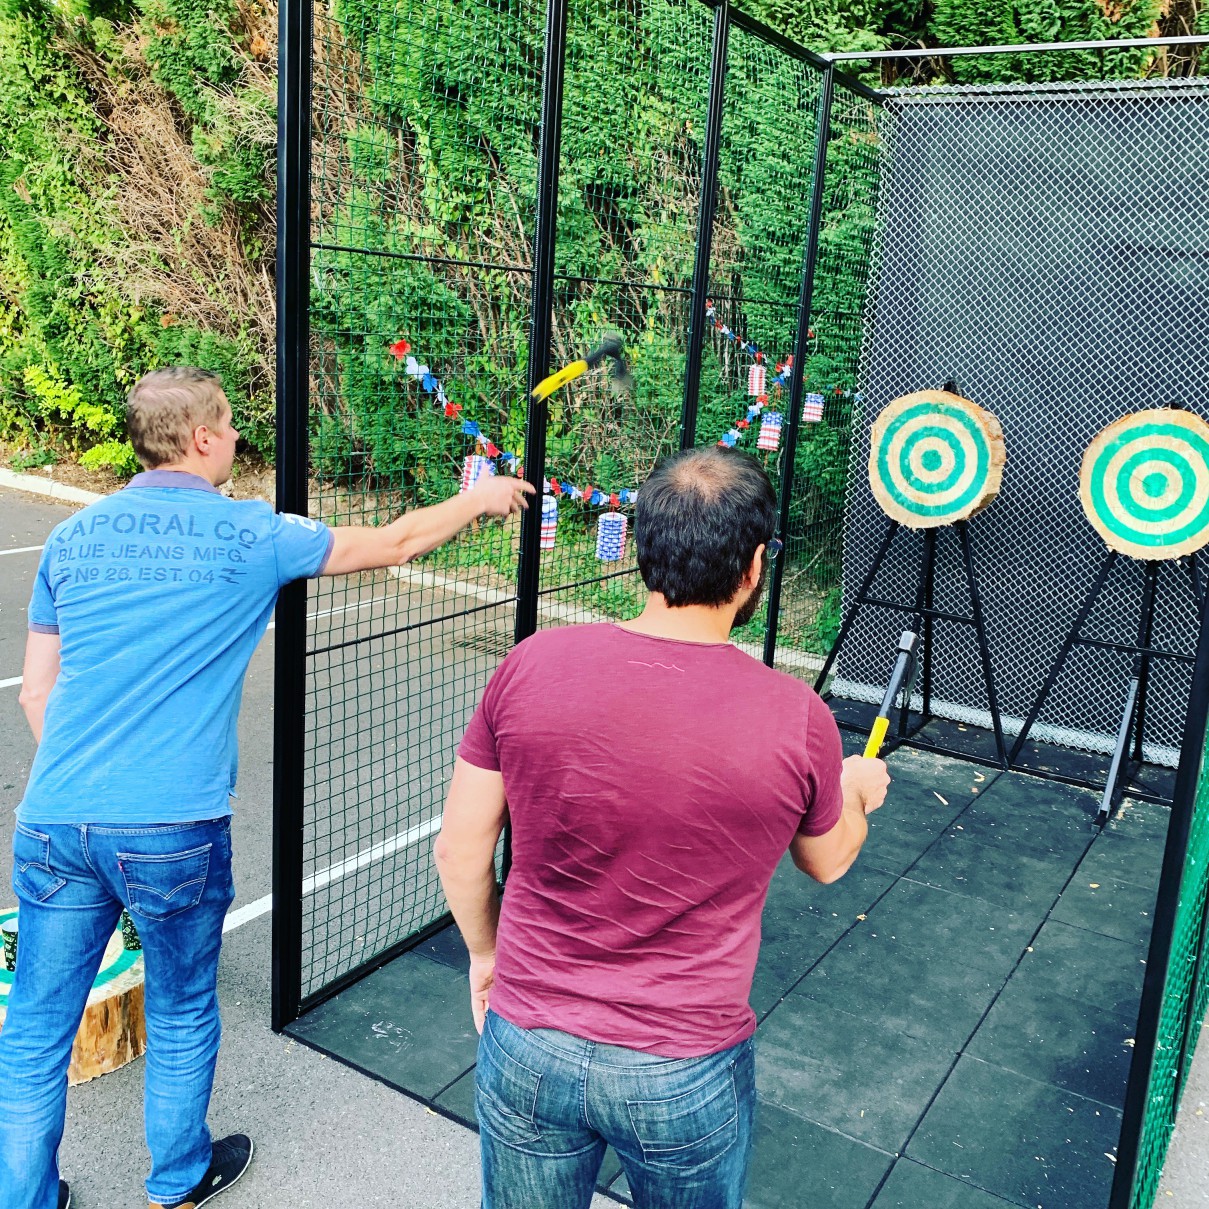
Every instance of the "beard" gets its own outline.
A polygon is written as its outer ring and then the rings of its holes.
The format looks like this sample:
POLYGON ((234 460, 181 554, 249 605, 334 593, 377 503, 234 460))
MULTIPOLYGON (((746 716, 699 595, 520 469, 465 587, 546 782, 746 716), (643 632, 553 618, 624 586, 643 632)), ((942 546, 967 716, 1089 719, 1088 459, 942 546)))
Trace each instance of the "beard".
POLYGON ((769 561, 766 555, 762 559, 762 564, 759 578, 756 585, 751 594, 738 609, 731 627, 732 631, 748 623, 754 616, 761 602, 768 569, 769 561))

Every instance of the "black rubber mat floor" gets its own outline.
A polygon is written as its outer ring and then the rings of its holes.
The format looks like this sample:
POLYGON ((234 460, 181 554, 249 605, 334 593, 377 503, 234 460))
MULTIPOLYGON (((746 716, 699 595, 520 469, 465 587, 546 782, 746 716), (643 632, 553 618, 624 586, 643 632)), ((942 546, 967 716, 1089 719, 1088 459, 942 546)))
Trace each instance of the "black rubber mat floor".
MULTIPOLYGON (((1128 800, 1103 833, 1093 824, 1098 795, 1018 773, 1003 774, 963 761, 902 748, 889 758, 894 781, 886 806, 873 817, 867 849, 847 876, 833 886, 817 886, 784 861, 771 886, 751 1001, 760 1019, 757 1056, 758 1118, 748 1203, 754 1209, 983 1209, 1009 1204, 1034 1209, 1104 1209, 1107 1203, 1167 820, 1167 808, 1128 800)), ((477 1039, 469 1017, 465 949, 451 927, 312 1011, 289 1030, 296 1037, 473 1126, 473 1066, 477 1039)), ((628 1199, 624 1174, 610 1151, 600 1186, 617 1199, 628 1199)))

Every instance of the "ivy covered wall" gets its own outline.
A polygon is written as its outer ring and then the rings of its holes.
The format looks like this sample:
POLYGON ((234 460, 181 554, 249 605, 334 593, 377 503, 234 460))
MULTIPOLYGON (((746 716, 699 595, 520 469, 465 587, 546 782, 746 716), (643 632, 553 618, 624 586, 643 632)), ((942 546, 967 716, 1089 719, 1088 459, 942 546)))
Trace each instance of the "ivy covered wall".
POLYGON ((157 363, 197 363, 222 373, 251 451, 271 456, 273 399, 272 171, 275 137, 275 12, 224 0, 97 0, 55 6, 42 0, 0 0, 0 435, 16 447, 16 465, 37 465, 78 454, 84 464, 130 472, 135 462, 122 434, 123 398, 134 380, 157 363))
MULTIPOLYGON (((0 0, 0 432, 21 467, 68 457, 129 473, 134 462, 121 430, 124 393, 138 376, 159 363, 194 362, 222 373, 250 453, 271 460, 273 404, 273 302, 276 9, 268 0, 0 0)), ((749 12, 806 44, 829 50, 903 45, 1048 40, 1209 31, 1209 7, 1196 0, 748 0, 749 12)), ((421 196, 422 218, 454 243, 484 223, 483 207, 499 197, 477 162, 460 163, 476 143, 445 123, 447 97, 434 90, 428 110, 402 116, 424 139, 417 153, 445 181, 459 181, 457 196, 435 190, 421 196)), ((1059 75, 1084 66, 1073 56, 1051 56, 1043 68, 1007 59, 957 64, 958 78, 1013 78, 1036 69, 1059 75)), ((524 308, 499 291, 482 299, 483 314, 450 315, 450 322, 524 322, 524 308)), ((586 221, 580 264, 563 268, 607 278, 612 249, 586 221)), ((370 181, 387 153, 370 139, 349 141, 359 171, 370 181)), ((1136 70, 1188 72, 1187 58, 1139 55, 1136 70)), ((658 123, 676 99, 662 88, 639 107, 658 123)), ((401 268, 396 303, 433 283, 411 281, 401 268)), ((653 260, 681 250, 661 246, 654 226, 643 253, 653 260)), ((599 96, 591 109, 595 123, 605 119, 611 98, 599 96)), ((451 49, 441 73, 453 80, 461 60, 451 49)), ((366 47, 381 49, 382 30, 366 29, 366 47)), ((511 382, 517 367, 501 364, 491 371, 511 382)), ((642 215, 625 215, 629 229, 642 228, 642 215)), ((407 56, 397 56, 395 70, 409 70, 407 56)), ((374 6, 360 6, 371 25, 374 6)))

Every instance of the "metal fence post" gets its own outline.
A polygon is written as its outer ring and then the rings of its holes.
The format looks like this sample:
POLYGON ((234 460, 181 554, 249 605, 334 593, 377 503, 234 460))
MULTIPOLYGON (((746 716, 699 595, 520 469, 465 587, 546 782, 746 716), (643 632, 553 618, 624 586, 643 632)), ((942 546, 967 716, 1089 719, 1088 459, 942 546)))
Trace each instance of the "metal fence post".
POLYGON ((524 476, 538 492, 522 515, 519 558, 515 642, 519 642, 536 631, 540 570, 540 540, 548 410, 546 402, 533 400, 531 392, 549 372, 552 330, 553 284, 557 231, 557 205, 568 6, 566 0, 548 0, 545 44, 539 166, 533 260, 533 279, 528 371, 528 401, 524 455, 524 476))
MULTIPOLYGON (((810 213, 805 251, 790 383, 789 413, 783 458, 778 533, 782 541, 786 542, 794 484, 796 449, 801 419, 804 366, 807 353, 822 213, 831 115, 835 84, 835 67, 829 63, 822 71, 822 85, 819 101, 810 213)), ((768 666, 774 665, 783 577, 788 551, 771 565, 763 659, 768 666)))
MULTIPOLYGON (((1178 910, 1209 723, 1209 611, 1201 616, 1196 658, 1175 785, 1144 978, 1137 1029, 1124 1106, 1121 1132, 1109 1209, 1127 1209, 1131 1207, 1151 1087, 1178 910)), ((1181 1042, 1186 1041, 1188 1021, 1181 1042)))
POLYGON ((715 11, 697 237, 692 287, 690 319, 680 434, 680 449, 688 449, 695 445, 701 368, 706 327, 706 305, 709 283, 716 201, 730 22, 730 0, 722 0, 715 11))
MULTIPOLYGON (((312 6, 309 0, 282 0, 279 16, 277 322, 276 363, 277 401, 276 454, 277 509, 305 516, 308 506, 310 192, 312 6)), ((298 1017, 302 982, 302 917, 306 646, 306 581, 298 581, 282 589, 277 602, 274 668, 274 733, 271 1009, 272 1028, 279 1031, 298 1017)))

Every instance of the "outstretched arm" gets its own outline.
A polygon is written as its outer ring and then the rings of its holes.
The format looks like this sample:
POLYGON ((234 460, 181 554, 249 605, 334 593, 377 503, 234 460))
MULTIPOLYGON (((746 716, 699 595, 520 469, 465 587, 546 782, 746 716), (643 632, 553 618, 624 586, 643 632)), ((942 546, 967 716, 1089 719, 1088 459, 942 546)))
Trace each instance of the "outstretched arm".
POLYGON ((429 552, 449 540, 474 520, 484 515, 507 516, 528 507, 526 496, 534 493, 534 487, 522 479, 505 476, 490 476, 480 481, 471 491, 457 495, 439 504, 407 512, 389 525, 374 527, 343 526, 333 529, 334 544, 321 574, 336 575, 404 564, 429 552))

